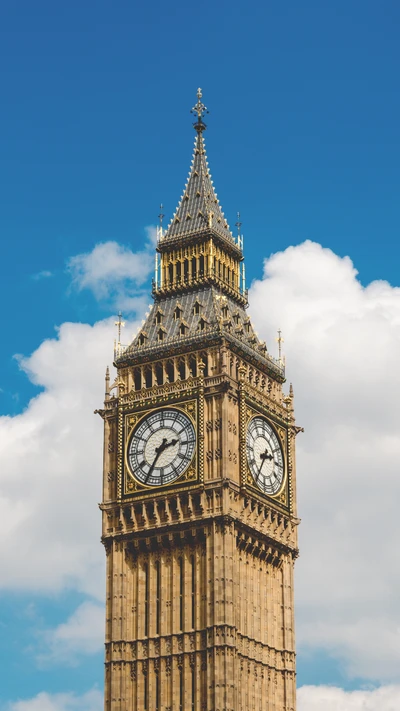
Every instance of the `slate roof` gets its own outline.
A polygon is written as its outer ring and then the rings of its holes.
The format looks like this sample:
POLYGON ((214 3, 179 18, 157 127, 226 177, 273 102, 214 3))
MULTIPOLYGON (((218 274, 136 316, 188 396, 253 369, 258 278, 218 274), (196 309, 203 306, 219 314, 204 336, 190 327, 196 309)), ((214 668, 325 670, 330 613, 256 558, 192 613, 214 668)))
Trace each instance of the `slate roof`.
POLYGON ((258 337, 244 308, 211 286, 182 294, 171 296, 155 301, 137 335, 118 360, 122 365, 122 361, 144 362, 151 359, 153 350, 175 348, 189 350, 194 346, 198 348, 203 340, 205 345, 209 337, 222 337, 234 344, 266 365, 278 375, 283 375, 283 367, 267 353, 266 345, 258 337))
POLYGON ((210 229, 233 245, 235 242, 215 192, 207 160, 204 138, 202 131, 198 131, 195 140, 193 157, 191 167, 186 185, 175 213, 164 236, 161 240, 161 244, 165 244, 177 238, 203 232, 210 229))

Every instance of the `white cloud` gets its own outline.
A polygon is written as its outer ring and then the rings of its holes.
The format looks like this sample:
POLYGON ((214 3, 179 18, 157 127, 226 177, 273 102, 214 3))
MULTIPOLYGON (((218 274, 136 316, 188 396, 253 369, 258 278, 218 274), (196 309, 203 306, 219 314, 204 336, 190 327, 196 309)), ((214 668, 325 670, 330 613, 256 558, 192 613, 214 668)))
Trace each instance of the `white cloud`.
POLYGON ((298 705, 298 711, 397 711, 400 707, 400 686, 387 686, 372 690, 367 690, 345 691, 339 688, 326 686, 304 686, 299 689, 297 695, 298 705))
POLYGON ((80 696, 70 693, 49 694, 43 691, 33 698, 25 700, 18 700, 10 703, 6 706, 7 711, 102 711, 104 703, 102 694, 98 690, 94 689, 80 696))
POLYGON ((102 651, 104 643, 104 625, 105 613, 104 606, 86 600, 78 607, 65 623, 60 624, 56 628, 49 630, 42 634, 42 645, 43 650, 38 656, 39 664, 64 663, 75 665, 82 655, 89 655, 102 651))
POLYGON ((79 290, 87 289, 91 291, 97 299, 104 299, 113 298, 120 308, 121 297, 125 308, 131 299, 137 297, 137 289, 145 283, 153 267, 154 259, 154 228, 147 228, 148 243, 145 249, 136 253, 114 241, 97 244, 91 252, 80 254, 70 258, 67 263, 67 267, 72 279, 72 285, 79 290))
POLYGON ((362 288, 350 259, 343 259, 317 244, 308 242, 275 255, 265 262, 264 279, 251 285, 250 300, 252 315, 259 332, 272 344, 278 327, 283 329, 290 380, 294 381, 297 422, 307 430, 298 439, 298 484, 301 556, 297 564, 297 634, 299 647, 322 648, 345 662, 349 674, 378 680, 397 680, 400 661, 400 560, 398 510, 400 491, 399 464, 400 456, 400 290, 380 280, 362 288))
POLYGON ((40 280, 52 277, 53 275, 54 274, 50 271, 48 270, 43 270, 39 272, 32 275, 32 279, 35 280, 40 280))
MULTIPOLYGON (((0 586, 4 589, 33 590, 47 592, 71 588, 86 592, 104 601, 104 552, 100 543, 101 519, 97 504, 101 498, 102 474, 102 421, 93 411, 102 406, 104 395, 104 377, 106 364, 112 362, 112 346, 115 333, 114 318, 93 325, 65 323, 59 328, 57 338, 44 341, 34 353, 19 362, 32 381, 44 390, 31 401, 25 411, 17 416, 0 418, 0 586)), ((125 330, 128 340, 135 325, 128 323, 125 330)))

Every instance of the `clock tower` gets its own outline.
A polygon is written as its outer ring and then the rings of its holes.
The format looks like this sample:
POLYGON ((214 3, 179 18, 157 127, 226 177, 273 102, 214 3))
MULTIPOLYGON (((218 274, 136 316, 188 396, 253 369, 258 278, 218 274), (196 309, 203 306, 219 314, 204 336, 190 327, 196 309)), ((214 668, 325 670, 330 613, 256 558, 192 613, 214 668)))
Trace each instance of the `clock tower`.
POLYGON ((107 561, 105 675, 105 711, 295 711, 295 661, 293 567, 298 554, 294 439, 299 429, 295 426, 292 388, 284 395, 285 374, 282 359, 274 359, 256 334, 246 310, 248 305, 241 237, 233 238, 212 183, 204 142, 205 110, 200 89, 194 111, 195 144, 189 175, 181 200, 166 231, 159 227, 153 288, 154 304, 133 342, 127 348, 117 344, 115 359, 117 378, 111 390, 107 374, 104 410, 104 474, 102 512, 102 535, 107 561))

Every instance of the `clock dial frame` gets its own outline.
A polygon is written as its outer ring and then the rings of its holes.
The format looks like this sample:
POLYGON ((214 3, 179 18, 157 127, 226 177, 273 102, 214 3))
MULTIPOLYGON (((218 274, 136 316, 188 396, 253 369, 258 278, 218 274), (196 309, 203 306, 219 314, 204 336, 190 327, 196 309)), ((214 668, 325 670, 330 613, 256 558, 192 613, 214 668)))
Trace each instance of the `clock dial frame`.
POLYGON ((246 441, 246 453, 248 466, 255 485, 266 495, 271 496, 279 495, 285 483, 285 463, 282 444, 278 435, 267 419, 258 415, 251 419, 247 426, 246 441))
POLYGON ((175 482, 189 467, 193 459, 196 448, 196 435, 193 422, 186 413, 179 409, 170 407, 166 407, 146 414, 137 424, 129 439, 127 449, 127 462, 130 473, 139 484, 149 488, 169 485, 175 482))

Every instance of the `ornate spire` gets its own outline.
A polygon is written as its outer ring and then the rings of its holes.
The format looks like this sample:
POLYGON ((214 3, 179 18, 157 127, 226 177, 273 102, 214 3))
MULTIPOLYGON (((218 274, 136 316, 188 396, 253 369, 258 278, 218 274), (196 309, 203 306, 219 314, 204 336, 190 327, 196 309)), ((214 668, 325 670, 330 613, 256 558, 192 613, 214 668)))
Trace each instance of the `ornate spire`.
POLYGON ((193 125, 197 134, 195 139, 194 150, 191 167, 185 189, 174 215, 162 240, 164 243, 170 240, 211 231, 225 239, 231 244, 235 244, 235 242, 215 192, 208 165, 203 132, 207 129, 203 119, 204 114, 208 112, 202 101, 202 91, 198 88, 197 97, 197 102, 191 111, 198 118, 193 125))

